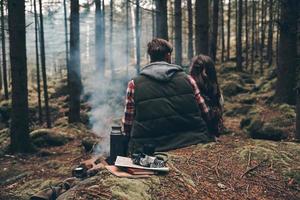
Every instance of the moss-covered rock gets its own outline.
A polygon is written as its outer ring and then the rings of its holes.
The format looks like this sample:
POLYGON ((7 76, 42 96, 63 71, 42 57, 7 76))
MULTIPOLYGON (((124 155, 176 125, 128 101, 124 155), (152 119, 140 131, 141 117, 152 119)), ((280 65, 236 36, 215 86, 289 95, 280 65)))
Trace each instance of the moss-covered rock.
POLYGON ((261 129, 259 129, 256 131, 250 131, 249 133, 251 137, 251 138, 256 139, 264 139, 278 141, 282 140, 287 138, 288 136, 286 132, 280 128, 276 127, 274 127, 268 123, 267 123, 263 125, 261 129))
POLYGON ((299 158, 300 152, 300 145, 295 143, 287 142, 276 142, 264 140, 252 140, 250 144, 242 146, 236 150, 242 159, 247 160, 249 155, 250 151, 252 156, 251 156, 253 160, 261 161, 265 159, 269 159, 269 161, 273 161, 274 164, 282 164, 286 166, 287 166, 291 165, 293 161, 300 161, 300 156, 299 158), (295 159, 292 158, 294 157, 295 159))
POLYGON ((298 183, 300 183, 300 171, 298 167, 300 164, 300 144, 289 142, 276 142, 264 140, 252 140, 250 144, 241 147, 237 149, 237 152, 241 158, 247 161, 249 156, 249 151, 251 154, 251 159, 259 162, 268 158, 268 162, 271 163, 272 167, 281 172, 284 176, 288 178, 292 178, 298 183))
POLYGON ((231 73, 236 71, 236 68, 231 66, 232 67, 225 66, 227 67, 224 67, 220 68, 219 72, 221 73, 219 74, 224 74, 231 73))
POLYGON ((57 127, 67 127, 69 123, 68 122, 68 117, 62 117, 58 119, 54 122, 54 126, 57 127))
POLYGON ((72 139, 73 139, 72 137, 64 133, 51 129, 39 129, 30 133, 30 134, 33 144, 39 147, 56 146, 60 146, 65 144, 72 139))
POLYGON ((35 179, 27 181, 23 184, 18 187, 13 192, 14 195, 19 196, 25 199, 28 199, 33 195, 42 190, 48 188, 57 184, 60 182, 59 179, 51 178, 53 179, 46 179, 48 180, 40 179, 35 179))
MULTIPOLYGON (((110 174, 106 169, 100 172, 95 176, 79 182, 72 188, 65 193, 58 197, 58 200, 65 200, 74 199, 82 190, 86 190, 88 188, 106 188, 110 191, 111 199, 138 200, 143 199, 148 200, 152 199, 151 193, 152 189, 158 186, 160 182, 158 176, 151 176, 150 178, 138 179, 119 178, 110 174)), ((90 199, 88 192, 85 192, 86 197, 83 199, 90 199)), ((106 199, 103 195, 103 199, 106 199)))
POLYGON ((285 117, 290 118, 294 118, 296 117, 295 106, 294 106, 287 104, 272 104, 271 107, 279 111, 283 114, 284 114, 285 117))
POLYGON ((274 80, 268 80, 262 81, 262 83, 258 86, 256 87, 258 87, 258 91, 261 93, 269 92, 270 91, 274 90, 276 85, 277 79, 272 79, 274 80))
POLYGON ((158 185, 159 185, 159 178, 154 176, 150 178, 146 179, 138 179, 118 178, 113 176, 109 176, 104 182, 104 185, 107 185, 111 187, 112 197, 112 199, 120 199, 141 200, 139 199, 148 200, 152 200, 151 195, 150 190, 151 192, 151 187, 158 185))
POLYGON ((7 144, 9 139, 10 133, 9 134, 9 129, 5 128, 7 129, 4 129, 0 130, 0 145, 3 149, 6 145, 4 144, 7 144))
POLYGON ((237 83, 241 85, 241 86, 245 86, 245 84, 243 80, 239 74, 233 73, 228 73, 230 74, 226 74, 222 76, 222 80, 227 81, 229 81, 237 83))
POLYGON ((240 128, 242 129, 249 126, 251 122, 252 119, 248 117, 247 118, 243 118, 240 123, 240 128))
POLYGON ((261 139, 272 140, 277 141, 285 139, 289 136, 288 135, 282 128, 276 126, 271 123, 266 123, 256 116, 257 117, 248 117, 241 120, 240 125, 241 128, 246 130, 249 136, 254 139, 261 139))
POLYGON ((245 73, 239 73, 239 75, 245 84, 255 84, 255 81, 253 79, 251 74, 245 73))
POLYGON ((252 106, 246 105, 245 106, 237 107, 227 111, 223 114, 226 116, 230 116, 231 117, 239 115, 246 115, 252 108, 252 106))
POLYGON ((249 105, 254 104, 255 104, 257 100, 256 97, 252 97, 251 96, 244 98, 239 101, 240 103, 245 104, 251 104, 249 105))
POLYGON ((94 146, 99 142, 99 139, 98 139, 91 137, 84 137, 81 142, 81 143, 84 148, 86 152, 90 152, 92 151, 94 146))
POLYGON ((68 88, 66 79, 62 79, 52 91, 51 94, 50 98, 57 98, 59 97, 68 95, 69 91, 68 93, 68 88))
POLYGON ((295 124, 295 118, 291 119, 292 118, 287 118, 282 116, 278 116, 276 117, 275 117, 271 119, 270 119, 269 123, 273 125, 274 126, 281 128, 286 128, 290 126, 294 126, 295 124))
POLYGON ((5 100, 4 100, 0 102, 0 122, 4 124, 6 126, 7 126, 10 119, 11 107, 11 103, 9 101, 5 100))
POLYGON ((249 90, 243 87, 242 85, 232 81, 228 82, 222 87, 223 94, 226 96, 231 97, 229 96, 234 96, 241 93, 245 93, 249 91, 249 90))

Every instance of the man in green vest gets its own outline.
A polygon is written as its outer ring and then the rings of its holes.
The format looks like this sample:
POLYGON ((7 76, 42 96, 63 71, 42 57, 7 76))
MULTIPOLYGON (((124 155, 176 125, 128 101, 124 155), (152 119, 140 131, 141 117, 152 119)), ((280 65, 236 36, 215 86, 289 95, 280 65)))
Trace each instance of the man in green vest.
POLYGON ((133 152, 140 149, 144 145, 154 145, 156 151, 165 151, 199 143, 204 143, 214 141, 214 137, 209 135, 205 121, 209 118, 209 110, 205 103, 193 78, 185 73, 181 67, 177 65, 171 64, 171 54, 173 49, 171 44, 165 40, 157 38, 148 43, 148 53, 152 62, 143 68, 138 76, 131 80, 128 84, 126 99, 125 114, 123 118, 123 125, 124 131, 129 137, 129 151, 133 152))

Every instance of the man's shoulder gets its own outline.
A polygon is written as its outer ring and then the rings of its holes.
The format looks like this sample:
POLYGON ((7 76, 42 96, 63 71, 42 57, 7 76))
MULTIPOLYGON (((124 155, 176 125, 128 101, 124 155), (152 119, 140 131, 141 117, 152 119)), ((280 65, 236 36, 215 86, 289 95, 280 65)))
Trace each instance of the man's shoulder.
POLYGON ((140 74, 136 75, 135 77, 133 77, 131 81, 135 83, 138 82, 145 77, 144 75, 140 74))

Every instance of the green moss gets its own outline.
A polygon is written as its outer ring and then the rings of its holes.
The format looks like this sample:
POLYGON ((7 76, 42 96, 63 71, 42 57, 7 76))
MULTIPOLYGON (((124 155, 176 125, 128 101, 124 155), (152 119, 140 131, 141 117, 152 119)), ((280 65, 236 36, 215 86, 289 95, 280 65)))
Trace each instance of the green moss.
POLYGON ((22 198, 28 199, 33 195, 41 190, 48 188, 49 186, 53 186, 59 183, 59 180, 57 179, 50 179, 46 180, 42 179, 35 179, 27 181, 26 180, 25 184, 19 186, 13 191, 14 195, 24 197, 22 198))
POLYGON ((275 117, 271 119, 269 123, 273 125, 273 126, 285 128, 285 127, 292 126, 295 124, 295 118, 292 119, 290 118, 279 116, 280 117, 275 117))
POLYGON ((248 92, 249 90, 245 88, 240 84, 232 81, 231 81, 227 83, 222 87, 223 94, 226 96, 231 97, 229 96, 234 96, 238 94, 248 92))
POLYGON ((4 129, 0 131, 0 144, 2 144, 8 140, 9 138, 9 129, 4 129))
POLYGON ((285 116, 285 117, 289 118, 293 118, 292 119, 296 117, 295 107, 287 104, 283 104, 279 105, 278 107, 278 105, 274 107, 277 107, 281 113, 282 112, 285 116))
POLYGON ((225 114, 225 116, 229 116, 231 117, 239 115, 246 115, 252 108, 252 106, 248 105, 243 105, 245 106, 238 107, 232 108, 234 109, 228 110, 225 114))
POLYGON ((66 144, 66 143, 72 139, 73 139, 71 136, 65 133, 52 129, 39 129, 30 133, 31 138, 34 144, 39 147, 52 146, 58 146, 66 144))
POLYGON ((56 171, 57 173, 62 175, 66 175, 70 174, 71 169, 69 169, 71 168, 66 166, 63 166, 59 167, 56 171))
POLYGON ((150 177, 152 178, 142 179, 134 179, 122 178, 118 178, 114 176, 110 176, 102 183, 105 185, 110 186, 112 194, 112 199, 119 199, 138 200, 143 199, 148 200, 146 199, 151 199, 150 189, 151 190, 153 186, 158 186, 159 184, 159 178, 155 176, 150 177))
POLYGON ((4 107, 11 108, 11 101, 9 100, 4 100, 0 101, 0 107, 3 108, 4 107))
POLYGON ((242 159, 247 160, 250 152, 251 152, 252 157, 252 161, 253 160, 261 161, 267 158, 270 163, 272 163, 274 167, 283 172, 287 169, 293 166, 299 166, 300 164, 300 145, 295 143, 287 142, 276 142, 260 140, 252 140, 251 144, 238 148, 237 151, 239 155, 242 159))
POLYGON ((264 93, 269 91, 274 90, 276 85, 277 79, 273 79, 273 80, 263 82, 259 87, 259 92, 264 93))
POLYGON ((288 169, 284 174, 285 177, 292 179, 294 179, 296 183, 300 184, 300 169, 288 169))

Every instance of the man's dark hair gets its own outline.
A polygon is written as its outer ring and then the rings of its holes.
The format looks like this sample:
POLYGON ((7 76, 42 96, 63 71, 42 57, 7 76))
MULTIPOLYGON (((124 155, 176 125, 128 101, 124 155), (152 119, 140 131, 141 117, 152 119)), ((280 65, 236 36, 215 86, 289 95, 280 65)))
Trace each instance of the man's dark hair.
POLYGON ((147 51, 150 57, 152 63, 153 62, 159 61, 163 61, 165 60, 165 56, 169 53, 172 53, 173 49, 172 45, 167 41, 163 39, 158 38, 156 38, 151 41, 151 42, 148 43, 148 51, 147 51))

